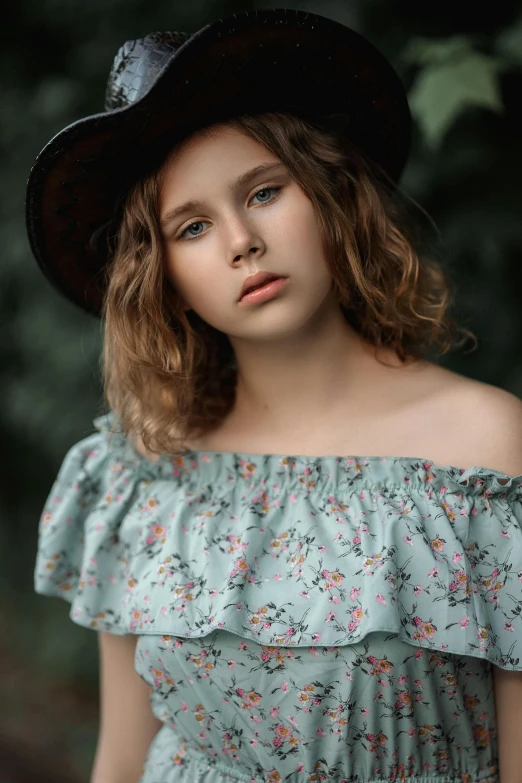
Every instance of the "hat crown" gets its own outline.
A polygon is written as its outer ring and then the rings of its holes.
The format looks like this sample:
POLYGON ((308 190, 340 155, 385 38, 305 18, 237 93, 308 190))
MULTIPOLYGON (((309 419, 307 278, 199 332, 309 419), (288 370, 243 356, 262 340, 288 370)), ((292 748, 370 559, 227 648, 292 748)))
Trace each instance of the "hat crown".
POLYGON ((110 111, 128 106, 142 98, 157 80, 158 76, 175 51, 191 37, 189 33, 183 32, 153 32, 142 38, 127 41, 120 48, 114 59, 107 83, 104 106, 106 111, 110 111))

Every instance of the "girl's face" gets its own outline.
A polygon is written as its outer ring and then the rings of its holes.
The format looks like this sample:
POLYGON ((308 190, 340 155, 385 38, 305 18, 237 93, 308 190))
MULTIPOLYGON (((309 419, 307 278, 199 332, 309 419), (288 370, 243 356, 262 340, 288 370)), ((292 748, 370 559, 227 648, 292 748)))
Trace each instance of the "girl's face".
POLYGON ((193 309, 203 320, 232 338, 252 340, 274 340, 293 335, 307 324, 320 309, 335 306, 331 297, 332 278, 324 260, 317 221, 311 202, 277 157, 248 135, 224 125, 213 126, 211 134, 192 135, 165 164, 160 195, 160 218, 166 258, 166 272, 187 309, 193 309), (289 278, 285 287, 275 298, 253 305, 239 303, 244 278, 259 271, 266 271, 289 278), (247 177, 248 172, 256 166, 276 164, 273 169, 247 177), (200 202, 188 206, 176 216, 169 214, 187 202, 200 202))

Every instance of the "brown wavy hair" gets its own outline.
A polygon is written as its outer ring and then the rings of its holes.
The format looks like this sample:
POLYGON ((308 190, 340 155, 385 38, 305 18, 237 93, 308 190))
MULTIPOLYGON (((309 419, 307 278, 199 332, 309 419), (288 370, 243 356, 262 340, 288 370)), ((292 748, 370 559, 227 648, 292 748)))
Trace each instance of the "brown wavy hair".
MULTIPOLYGON (((318 216, 323 248, 339 304, 347 321, 375 350, 392 349, 403 364, 426 358, 429 350, 444 354, 470 337, 477 346, 475 334, 457 324, 449 314, 452 293, 449 280, 439 261, 421 260, 414 223, 407 219, 397 197, 404 193, 393 187, 384 172, 364 157, 349 141, 313 123, 290 114, 277 112, 231 118, 226 124, 251 136, 280 159, 311 201, 318 216)), ((140 441, 149 453, 179 455, 188 448, 187 441, 216 429, 234 405, 237 366, 229 337, 202 320, 194 311, 184 311, 173 285, 165 273, 165 256, 159 222, 159 198, 163 168, 162 164, 132 187, 126 198, 108 268, 108 285, 104 302, 105 338, 101 360, 105 400, 120 420, 123 431, 140 441)), ((212 131, 212 126, 199 130, 204 134, 212 131)))

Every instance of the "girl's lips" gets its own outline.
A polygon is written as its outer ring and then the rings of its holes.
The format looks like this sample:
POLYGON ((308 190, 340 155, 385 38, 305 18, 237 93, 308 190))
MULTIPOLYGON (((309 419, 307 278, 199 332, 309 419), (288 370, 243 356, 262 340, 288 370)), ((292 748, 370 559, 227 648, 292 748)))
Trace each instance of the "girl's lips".
POLYGON ((271 298, 281 291, 286 285, 288 278, 284 277, 281 277, 266 284, 245 295, 240 299, 240 303, 251 304, 262 302, 271 298))

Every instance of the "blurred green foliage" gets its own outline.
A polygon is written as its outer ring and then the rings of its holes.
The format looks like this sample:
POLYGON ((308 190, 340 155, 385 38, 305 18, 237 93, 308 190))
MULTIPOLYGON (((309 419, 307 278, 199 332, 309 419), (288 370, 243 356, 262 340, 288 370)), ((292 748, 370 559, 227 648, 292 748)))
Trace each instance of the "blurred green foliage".
MULTIPOLYGON (((28 0, 10 5, 4 16, 0 54, 1 81, 0 146, 1 157, 0 242, 3 251, 0 269, 0 360, 2 368, 0 419, 3 462, 0 495, 0 582, 3 599, 1 649, 11 678, 0 682, 0 696, 8 707, 1 717, 4 740, 0 741, 1 781, 88 781, 97 728, 97 635, 70 622, 66 603, 34 596, 32 584, 39 515, 63 457, 71 444, 92 431, 92 419, 100 411, 101 391, 99 364, 102 325, 64 300, 43 278, 30 252, 24 230, 24 186, 35 156, 51 137, 70 122, 102 110, 105 84, 112 59, 123 41, 162 29, 194 31, 217 17, 244 10, 266 7, 263 3, 202 0, 185 3, 137 0, 28 0), (38 777, 31 767, 32 758, 37 759, 38 777)), ((504 388, 522 398, 521 316, 522 194, 520 187, 521 162, 522 12, 517 2, 475 5, 472 13, 455 3, 420 4, 401 0, 333 0, 285 4, 334 18, 365 34, 392 60, 408 89, 415 122, 414 149, 401 186, 433 217, 440 232, 438 254, 455 283, 455 316, 479 336, 479 350, 471 354, 444 356, 439 362, 466 375, 504 388)))

